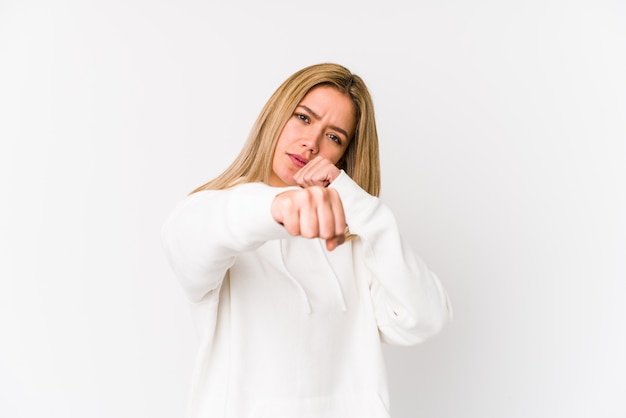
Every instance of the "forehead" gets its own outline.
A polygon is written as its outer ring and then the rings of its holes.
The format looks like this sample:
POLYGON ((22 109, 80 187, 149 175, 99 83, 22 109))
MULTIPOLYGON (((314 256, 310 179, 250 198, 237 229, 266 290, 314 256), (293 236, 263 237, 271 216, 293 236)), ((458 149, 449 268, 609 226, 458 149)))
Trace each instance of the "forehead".
POLYGON ((322 85, 311 88, 303 98, 300 103, 315 101, 324 104, 331 105, 335 103, 338 105, 344 106, 348 105, 352 110, 354 107, 351 98, 345 93, 332 86, 326 85, 322 85))
POLYGON ((356 107, 349 95, 332 86, 322 85, 313 88, 306 94, 299 104, 299 106, 303 106, 314 112, 316 116, 332 119, 337 124, 341 124, 346 131, 351 132, 356 128, 356 107))

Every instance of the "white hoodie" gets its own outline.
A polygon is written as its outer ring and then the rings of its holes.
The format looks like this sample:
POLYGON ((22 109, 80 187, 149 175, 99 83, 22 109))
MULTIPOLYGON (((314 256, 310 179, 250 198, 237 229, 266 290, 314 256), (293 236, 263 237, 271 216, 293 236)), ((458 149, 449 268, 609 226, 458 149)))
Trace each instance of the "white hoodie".
POLYGON ((343 171, 330 186, 339 192, 350 231, 356 238, 328 253, 323 240, 290 236, 271 216, 270 209, 274 197, 285 190, 260 183, 243 184, 228 190, 198 192, 187 197, 173 212, 163 227, 163 241, 168 258, 190 301, 201 341, 190 392, 187 417, 236 418, 378 418, 389 417, 389 402, 381 342, 406 345, 415 344, 438 332, 452 314, 446 293, 438 279, 403 242, 392 213, 379 199, 366 193, 343 171))

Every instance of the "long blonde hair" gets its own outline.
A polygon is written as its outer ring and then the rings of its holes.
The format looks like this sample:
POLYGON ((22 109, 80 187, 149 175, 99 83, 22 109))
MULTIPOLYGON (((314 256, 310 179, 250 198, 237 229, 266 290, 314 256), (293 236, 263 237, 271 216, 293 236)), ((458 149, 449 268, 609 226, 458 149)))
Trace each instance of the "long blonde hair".
POLYGON ((369 91, 361 78, 341 65, 330 63, 323 63, 306 67, 293 74, 279 86, 264 106, 253 126, 247 140, 239 154, 229 167, 217 177, 192 191, 227 189, 241 183, 262 182, 268 183, 272 173, 273 156, 280 133, 300 102, 311 89, 321 85, 331 86, 350 97, 355 106, 357 123, 354 136, 341 160, 341 167, 357 184, 371 195, 378 196, 380 192, 380 169, 378 139, 373 104, 369 91))

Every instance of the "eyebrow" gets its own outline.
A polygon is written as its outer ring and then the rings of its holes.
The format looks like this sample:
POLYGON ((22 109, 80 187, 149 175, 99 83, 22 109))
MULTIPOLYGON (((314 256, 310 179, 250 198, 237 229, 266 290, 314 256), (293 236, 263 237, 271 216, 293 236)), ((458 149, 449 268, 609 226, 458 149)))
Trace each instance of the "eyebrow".
MULTIPOLYGON (((315 118, 319 120, 320 118, 321 117, 308 107, 304 105, 300 104, 297 106, 300 107, 304 109, 309 113, 315 118)), ((332 129, 344 135, 346 139, 349 139, 349 136, 346 130, 336 126, 328 126, 332 129)))

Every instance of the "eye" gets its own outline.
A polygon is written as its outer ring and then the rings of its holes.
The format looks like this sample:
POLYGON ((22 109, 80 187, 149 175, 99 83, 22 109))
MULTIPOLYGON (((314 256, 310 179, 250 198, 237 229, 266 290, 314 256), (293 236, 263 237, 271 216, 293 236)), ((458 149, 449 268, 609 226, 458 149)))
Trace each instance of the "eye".
POLYGON ((342 145, 342 141, 341 138, 333 134, 328 134, 328 137, 333 141, 339 145, 342 145))
POLYGON ((304 114, 300 113, 296 113, 295 116, 299 119, 305 123, 310 123, 310 120, 308 116, 304 114))

